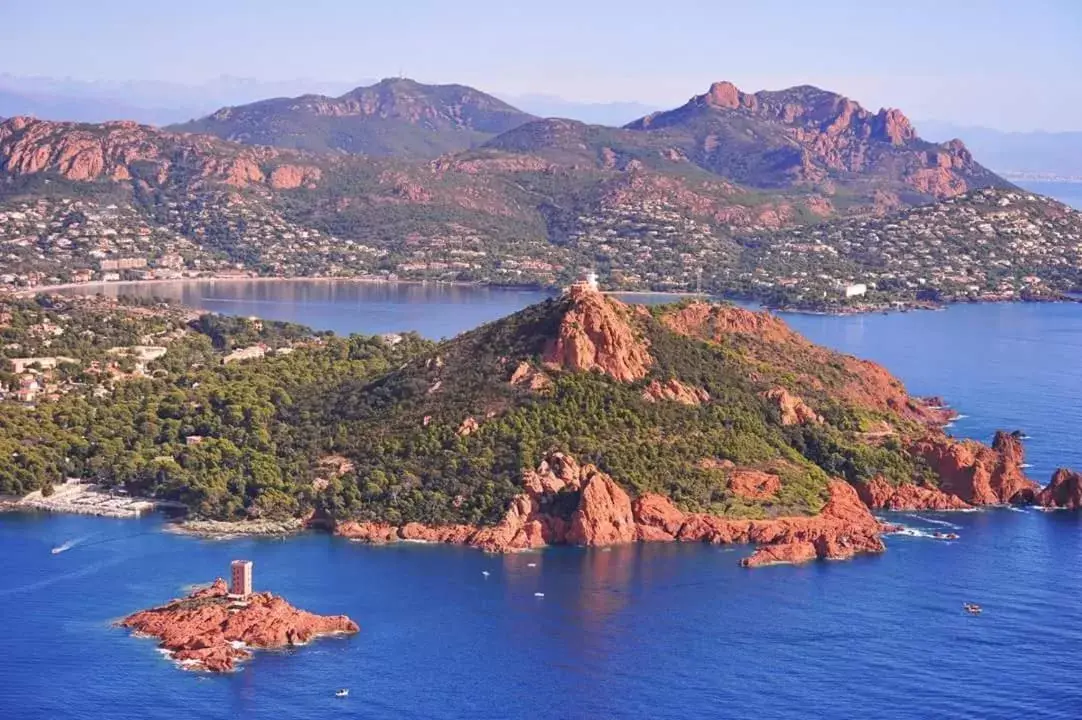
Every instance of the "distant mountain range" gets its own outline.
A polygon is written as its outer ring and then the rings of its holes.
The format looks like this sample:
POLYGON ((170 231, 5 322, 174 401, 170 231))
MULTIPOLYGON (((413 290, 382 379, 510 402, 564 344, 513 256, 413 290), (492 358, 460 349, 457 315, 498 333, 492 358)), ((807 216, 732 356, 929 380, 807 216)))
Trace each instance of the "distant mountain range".
POLYGON ((1001 174, 1018 179, 1067 179, 1082 181, 1082 132, 1007 132, 981 127, 960 126, 948 123, 932 121, 922 121, 917 125, 931 139, 964 138, 968 146, 981 161, 1001 174))
MULTIPOLYGON (((921 139, 900 110, 870 111, 840 95, 808 86, 751 94, 722 81, 673 110, 648 114, 619 128, 563 119, 540 119, 466 86, 431 86, 396 77, 337 96, 310 95, 224 108, 175 132, 124 121, 96 124, 64 123, 16 117, 0 123, 0 215, 14 207, 15 221, 0 229, 0 244, 8 253, 3 269, 16 285, 33 272, 61 278, 76 270, 108 272, 101 259, 126 253, 149 260, 167 254, 171 270, 299 275, 361 275, 559 286, 593 266, 609 286, 630 289, 707 289, 774 298, 776 280, 795 288, 779 300, 829 297, 831 286, 868 270, 821 254, 819 271, 788 279, 787 253, 767 270, 757 264, 776 233, 839 218, 879 216, 986 187, 1014 187, 975 161, 961 141, 937 144, 921 139), (84 237, 78 229, 88 217, 105 226, 84 237), (110 229, 119 240, 94 240, 110 229)), ((962 205, 945 207, 945 213, 969 213, 962 205)))
POLYGON ((176 131, 209 134, 237 142, 318 151, 336 151, 373 156, 406 157, 433 157, 479 145, 497 135, 536 118, 492 96, 462 85, 425 85, 405 78, 393 78, 365 87, 358 87, 338 97, 314 95, 266 100, 242 106, 224 108, 204 118, 168 128, 176 131))
MULTIPOLYGON (((97 123, 112 120, 132 120, 147 125, 166 126, 204 118, 218 109, 243 106, 266 99, 318 95, 332 99, 375 81, 354 82, 324 82, 306 79, 271 82, 225 76, 199 85, 149 81, 117 83, 105 83, 43 77, 21 77, 0 73, 0 118, 27 115, 49 120, 97 123)), ((925 139, 941 143, 959 137, 983 164, 1003 175, 1018 179, 1053 178, 1082 179, 1082 132, 1011 132, 923 119, 915 124, 925 139)), ((550 95, 494 93, 495 97, 529 115, 571 119, 590 124, 620 127, 661 109, 641 102, 577 102, 550 95)))

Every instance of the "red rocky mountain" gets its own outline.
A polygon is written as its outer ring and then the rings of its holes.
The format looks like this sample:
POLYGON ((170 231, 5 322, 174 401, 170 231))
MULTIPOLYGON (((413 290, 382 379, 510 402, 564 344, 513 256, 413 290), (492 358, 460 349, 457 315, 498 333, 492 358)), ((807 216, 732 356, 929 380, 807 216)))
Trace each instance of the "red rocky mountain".
POLYGON ((945 198, 988 185, 1010 185, 976 162, 960 140, 937 144, 922 140, 906 116, 898 109, 882 109, 874 113, 847 97, 811 86, 798 86, 779 91, 743 92, 730 82, 716 82, 707 91, 674 110, 651 114, 628 125, 628 129, 668 136, 692 162, 715 173, 756 187, 778 187, 802 185, 824 189, 835 187, 840 195, 846 186, 866 194, 876 184, 885 192, 945 198))

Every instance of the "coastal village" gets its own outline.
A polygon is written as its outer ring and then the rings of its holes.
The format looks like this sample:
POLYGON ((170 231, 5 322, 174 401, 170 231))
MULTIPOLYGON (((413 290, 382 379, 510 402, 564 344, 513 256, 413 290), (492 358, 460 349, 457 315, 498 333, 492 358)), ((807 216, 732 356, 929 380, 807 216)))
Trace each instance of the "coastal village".
POLYGON ((1000 301, 1051 298, 1077 285, 1082 261, 1082 214, 1052 199, 1023 192, 984 189, 965 197, 912 208, 894 217, 843 220, 744 241, 757 244, 754 268, 746 268, 736 279, 761 288, 760 294, 783 288, 788 303, 798 306, 845 294, 856 310, 863 309, 861 299, 869 289, 880 297, 877 308, 892 300, 965 301, 1000 301))
MULTIPOLYGON (((45 307, 30 300, 0 301, 0 401, 29 405, 54 402, 71 393, 100 398, 108 396, 118 383, 155 376, 164 372, 157 364, 166 357, 171 346, 197 333, 189 325, 203 314, 192 309, 168 304, 130 305, 109 298, 90 296, 52 298, 45 307)), ((213 362, 225 365, 262 358, 270 354, 285 355, 297 348, 319 343, 319 339, 305 335, 296 339, 267 342, 260 341, 218 352, 212 356, 213 362)), ((262 321, 251 319, 245 321, 256 338, 264 327, 262 321)))

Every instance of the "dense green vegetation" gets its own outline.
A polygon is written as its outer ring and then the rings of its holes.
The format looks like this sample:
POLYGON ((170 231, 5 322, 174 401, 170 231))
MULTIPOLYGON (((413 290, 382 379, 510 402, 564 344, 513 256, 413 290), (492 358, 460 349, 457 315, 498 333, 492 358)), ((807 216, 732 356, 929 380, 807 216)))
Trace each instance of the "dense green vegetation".
POLYGON ((665 309, 632 320, 654 359, 649 376, 628 384, 598 372, 574 373, 544 370, 541 360, 571 301, 552 299, 438 345, 409 334, 394 343, 377 337, 317 337, 295 326, 212 316, 186 320, 185 330, 145 377, 116 382, 105 396, 78 391, 33 408, 6 404, 0 418, 0 493, 22 493, 73 476, 187 504, 199 517, 229 518, 294 516, 315 508, 337 516, 403 523, 496 522, 521 488, 522 472, 557 450, 598 466, 634 492, 661 492, 686 509, 751 518, 816 512, 825 502, 828 478, 840 476, 854 482, 882 475, 892 482, 916 478, 924 472, 895 439, 875 445, 860 440, 861 429, 890 415, 841 402, 831 391, 847 380, 845 365, 829 352, 801 357, 803 351, 741 335, 720 344, 675 335, 658 320, 665 309), (805 392, 829 420, 821 425, 785 426, 762 390, 779 384, 805 392), (766 468, 781 478, 781 489, 772 497, 753 501, 728 489, 728 467, 766 468), (711 401, 698 406, 644 399, 644 389, 652 380, 673 378, 709 393, 711 401), (292 346, 292 353, 228 365, 217 363, 223 351, 258 341, 292 346), (507 382, 522 361, 549 374, 548 388, 535 392, 507 382), (820 395, 805 387, 786 363, 799 362, 803 372, 816 374, 820 395), (466 418, 478 420, 479 430, 460 432, 466 418))

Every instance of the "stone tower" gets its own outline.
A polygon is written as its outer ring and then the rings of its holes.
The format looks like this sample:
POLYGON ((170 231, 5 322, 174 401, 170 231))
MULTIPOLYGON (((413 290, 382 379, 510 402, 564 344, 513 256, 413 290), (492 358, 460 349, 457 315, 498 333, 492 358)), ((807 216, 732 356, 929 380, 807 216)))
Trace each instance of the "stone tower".
POLYGON ((246 597, 252 593, 252 586, 253 562, 245 560, 234 560, 231 564, 231 578, 230 593, 235 596, 246 597))

